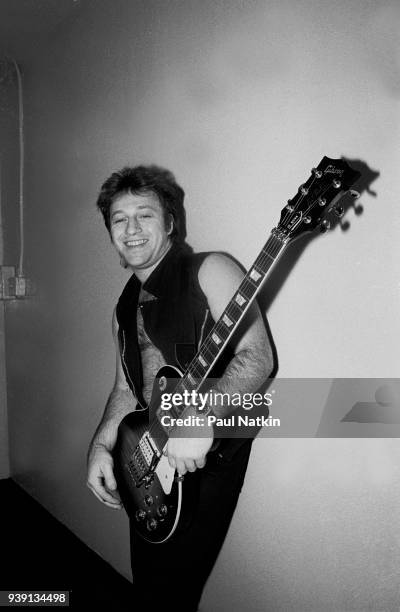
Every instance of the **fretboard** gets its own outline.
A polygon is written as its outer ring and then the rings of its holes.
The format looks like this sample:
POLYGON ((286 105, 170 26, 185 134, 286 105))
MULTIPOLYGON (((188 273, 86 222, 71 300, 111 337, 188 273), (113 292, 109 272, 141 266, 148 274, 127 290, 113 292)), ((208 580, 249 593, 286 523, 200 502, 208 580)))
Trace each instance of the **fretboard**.
MULTIPOLYGON (((197 353, 189 365, 176 387, 175 393, 181 394, 185 391, 197 391, 204 382, 213 366, 216 362, 257 294, 272 267, 284 249, 287 243, 285 239, 275 228, 251 267, 242 280, 238 288, 220 317, 202 343, 197 353)), ((170 413, 172 417, 180 417, 185 410, 186 406, 178 406, 171 408, 170 413)))

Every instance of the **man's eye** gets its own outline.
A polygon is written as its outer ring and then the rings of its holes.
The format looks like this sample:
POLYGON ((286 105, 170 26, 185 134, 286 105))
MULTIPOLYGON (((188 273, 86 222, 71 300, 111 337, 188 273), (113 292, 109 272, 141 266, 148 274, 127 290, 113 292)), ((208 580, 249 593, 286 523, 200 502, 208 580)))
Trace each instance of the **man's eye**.
POLYGON ((126 219, 122 218, 115 218, 117 219, 113 219, 113 224, 119 223, 124 221, 126 219))
POLYGON ((150 218, 153 216, 150 214, 144 214, 140 215, 140 218, 150 218))

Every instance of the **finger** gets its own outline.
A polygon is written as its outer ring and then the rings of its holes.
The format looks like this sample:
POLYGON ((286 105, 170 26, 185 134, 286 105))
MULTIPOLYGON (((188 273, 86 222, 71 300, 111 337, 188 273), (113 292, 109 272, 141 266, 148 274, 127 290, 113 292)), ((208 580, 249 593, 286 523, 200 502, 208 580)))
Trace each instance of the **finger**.
POLYGON ((206 458, 205 456, 195 460, 196 467, 200 469, 204 467, 206 463, 206 458))
POLYGON ((197 467, 194 460, 188 459, 185 460, 186 469, 190 472, 194 472, 197 468, 197 467))
POLYGON ((110 492, 108 490, 107 493, 110 493, 115 500, 119 503, 121 502, 121 498, 119 494, 118 490, 114 490, 110 492))
POLYGON ((167 454, 169 464, 171 467, 172 468, 176 469, 177 467, 176 460, 174 456, 167 454))
POLYGON ((106 489, 103 484, 104 480, 102 476, 98 476, 95 480, 89 480, 88 483, 89 488, 94 492, 98 494, 102 501, 107 501, 114 504, 116 503, 120 503, 119 499, 119 495, 117 491, 109 492, 106 489))
POLYGON ((111 491, 115 490, 117 487, 116 481, 114 477, 112 466, 109 464, 105 464, 103 467, 103 472, 105 483, 108 489, 111 491))
POLYGON ((120 509, 122 508, 122 504, 116 500, 110 495, 105 491, 101 494, 89 483, 87 483, 88 488, 89 488, 99 501, 100 501, 107 506, 114 509, 120 509))
POLYGON ((187 471, 187 469, 184 461, 182 460, 176 460, 176 468, 178 472, 180 475, 184 475, 187 471))

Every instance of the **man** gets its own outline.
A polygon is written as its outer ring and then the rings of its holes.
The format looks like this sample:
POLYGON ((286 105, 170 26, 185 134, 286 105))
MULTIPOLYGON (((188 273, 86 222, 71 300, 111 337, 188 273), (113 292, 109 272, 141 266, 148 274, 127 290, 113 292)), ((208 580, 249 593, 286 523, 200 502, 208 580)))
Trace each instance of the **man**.
MULTIPOLYGON (((104 414, 91 443, 88 455, 88 485, 99 500, 111 508, 121 508, 113 471, 112 451, 116 442, 118 426, 124 415, 149 403, 153 379, 158 369, 166 363, 185 369, 214 323, 218 320, 244 275, 229 257, 215 253, 193 255, 185 240, 184 192, 170 172, 155 166, 139 166, 115 172, 103 185, 97 203, 122 265, 133 272, 114 311, 112 327, 116 346, 116 378, 104 414)), ((242 486, 251 447, 251 439, 224 439, 216 452, 213 448, 214 431, 205 425, 199 438, 183 427, 176 428, 167 445, 166 451, 170 465, 187 478, 196 480, 198 502, 190 525, 174 534, 166 543, 156 545, 148 543, 131 530, 131 553, 134 586, 138 603, 151 610, 169 608, 186 612, 196 611, 202 590, 224 540, 242 486)), ((258 307, 252 305, 213 371, 214 390, 230 393, 255 392, 272 371, 272 351, 258 307)), ((227 416, 234 408, 221 405, 212 409, 216 416, 227 416)), ((195 406, 187 407, 185 414, 196 414, 195 406)))

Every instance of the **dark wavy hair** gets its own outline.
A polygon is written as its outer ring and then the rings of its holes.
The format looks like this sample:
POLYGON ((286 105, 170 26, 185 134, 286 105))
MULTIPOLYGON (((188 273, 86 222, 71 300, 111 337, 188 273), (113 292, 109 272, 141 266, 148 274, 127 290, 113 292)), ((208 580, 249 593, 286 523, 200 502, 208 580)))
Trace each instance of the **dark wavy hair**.
POLYGON ((174 176, 169 170, 155 165, 145 166, 140 165, 135 167, 126 167, 119 171, 115 172, 103 183, 96 203, 97 207, 101 212, 107 229, 110 233, 110 207, 116 198, 126 193, 137 195, 154 194, 158 199, 162 208, 166 227, 170 224, 169 214, 173 217, 173 229, 171 235, 171 239, 176 242, 183 243, 186 237, 186 220, 184 206, 185 191, 177 184, 174 176))

